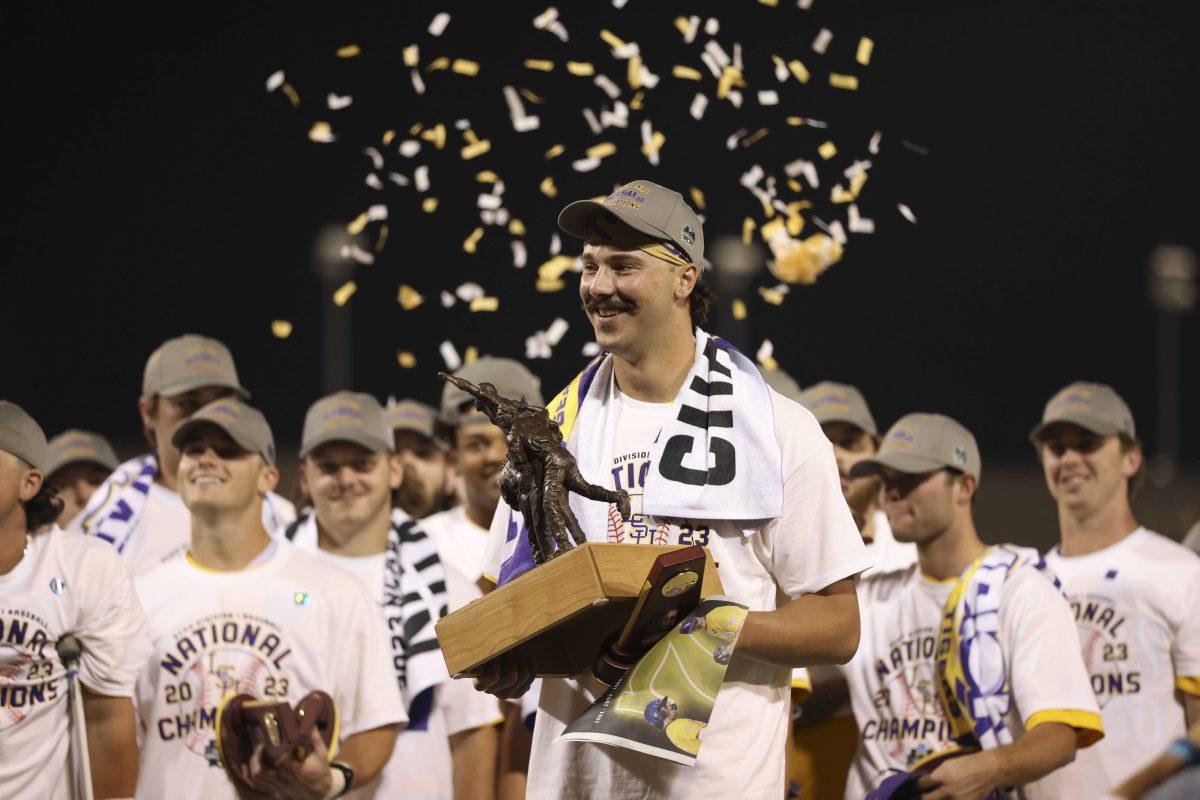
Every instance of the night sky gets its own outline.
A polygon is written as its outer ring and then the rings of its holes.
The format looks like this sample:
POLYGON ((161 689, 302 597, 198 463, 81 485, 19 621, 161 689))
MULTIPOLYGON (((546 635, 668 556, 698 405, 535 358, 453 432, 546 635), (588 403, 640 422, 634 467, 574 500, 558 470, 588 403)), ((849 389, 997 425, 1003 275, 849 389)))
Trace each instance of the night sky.
MULTIPOLYGON (((3 174, 10 198, 0 222, 0 336, 5 343, 0 395, 24 404, 50 433, 76 425, 128 440, 140 432, 135 409, 145 358, 161 340, 189 330, 229 343, 244 381, 284 442, 297 440, 305 408, 321 391, 320 318, 330 299, 314 276, 312 252, 318 230, 346 223, 374 202, 390 205, 389 237, 375 264, 357 268, 352 369, 354 389, 435 400, 439 341, 520 358, 525 337, 562 315, 572 326, 552 360, 530 362, 551 394, 579 368, 589 332, 570 287, 557 295, 532 291, 559 206, 635 177, 706 191, 708 242, 737 233, 758 205, 736 182, 748 165, 809 157, 826 133, 851 159, 878 128, 884 140, 859 206, 878 226, 873 236, 852 236, 845 258, 811 287, 796 287, 779 308, 762 303, 753 288, 776 283, 764 273, 750 285, 748 323, 729 333, 752 354, 769 337, 779 362, 804 385, 829 377, 860 385, 882 426, 912 409, 947 412, 975 430, 985 457, 1029 458, 1026 434, 1052 391, 1077 378, 1112 382, 1129 401, 1152 451, 1155 443, 1156 321, 1145 291, 1147 254, 1161 241, 1198 247, 1196 187, 1200 172, 1191 114, 1200 60, 1182 3, 1112 2, 965 3, 817 0, 807 13, 784 0, 774 9, 749 0, 719 3, 558 3, 571 46, 531 27, 542 3, 310 3, 168 4, 154 18, 105 3, 7 2, 0 13, 4 118, 3 174), (670 77, 674 62, 703 67, 670 24, 678 14, 718 15, 722 40, 739 39, 757 70, 749 88, 776 88, 767 53, 802 58, 815 74, 793 113, 828 121, 830 130, 774 128, 762 141, 730 153, 721 144, 737 127, 757 128, 753 98, 739 111, 713 103, 703 126, 688 125, 687 106, 698 87, 670 77), (608 102, 598 88, 561 70, 568 52, 623 82, 624 70, 595 34, 602 26, 634 41, 662 80, 646 101, 669 134, 660 168, 650 168, 625 131, 620 151, 592 173, 572 173, 568 160, 595 141, 577 109, 608 102), (373 190, 362 182, 372 166, 361 150, 391 127, 403 138, 413 122, 446 123, 451 141, 431 170, 439 212, 423 215, 412 189, 373 190), (507 183, 506 205, 527 224, 530 267, 513 270, 506 234, 490 228, 473 257, 460 246, 477 222, 473 172, 494 169, 507 183), (437 54, 480 61, 480 76, 428 75, 428 94, 414 95, 400 52, 419 41, 423 64, 437 54), (546 97, 540 132, 517 135, 508 121, 500 87, 508 82, 546 97), (441 308, 437 294, 470 279, 502 300, 496 315, 441 308), (491 154, 470 163, 458 160, 460 117, 494 142, 491 154), (860 92, 840 92, 820 83, 834 65, 862 76, 860 92), (263 83, 279 68, 302 97, 299 109, 263 83), (426 294, 426 305, 405 313, 395 301, 401 282, 426 294), (331 122, 339 142, 316 145, 305 136, 316 119, 331 122), (859 36, 873 37, 876 51, 867 69, 852 63, 859 36), (560 67, 550 75, 522 69, 524 58, 554 58, 560 67), (820 57, 809 46, 821 26, 835 33, 828 55, 820 57), (441 9, 455 16, 440 40, 424 30, 441 9), (353 106, 337 112, 324 107, 326 91, 354 96, 353 106), (541 153, 557 140, 576 152, 547 163, 541 153), (556 200, 539 195, 538 183, 552 173, 560 189, 556 200), (272 337, 275 318, 294 323, 290 339, 272 337), (399 349, 416 354, 416 369, 397 366, 399 349), (334 51, 355 42, 360 57, 339 60, 334 51), (915 210, 915 227, 896 213, 897 202, 915 210)), ((1184 364, 1197 358, 1200 328, 1194 313, 1182 325, 1184 364)), ((1200 425, 1185 410, 1183 456, 1200 459, 1200 425)), ((1182 407, 1197 408, 1200 377, 1184 368, 1182 407)), ((392 143, 389 168, 413 169, 392 143)))

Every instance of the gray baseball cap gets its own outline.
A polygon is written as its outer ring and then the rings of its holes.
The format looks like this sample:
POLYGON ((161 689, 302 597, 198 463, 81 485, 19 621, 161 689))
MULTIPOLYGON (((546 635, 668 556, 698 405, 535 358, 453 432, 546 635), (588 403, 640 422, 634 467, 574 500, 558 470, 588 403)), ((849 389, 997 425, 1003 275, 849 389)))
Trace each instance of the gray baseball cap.
MULTIPOLYGON (((501 396, 516 399, 523 397, 532 405, 543 406, 544 401, 540 386, 540 380, 521 363, 512 359, 485 356, 457 370, 454 375, 478 385, 485 382, 493 384, 501 396)), ((440 410, 443 421, 450 425, 459 425, 475 411, 469 406, 463 411, 463 405, 473 400, 469 394, 447 382, 443 390, 440 410)))
POLYGON ((444 451, 450 445, 444 440, 445 433, 439 429, 438 411, 431 406, 415 400, 406 399, 396 402, 390 402, 384 409, 385 420, 394 434, 400 431, 411 431, 427 438, 444 451))
POLYGON ((892 426, 884 436, 879 451, 871 458, 859 462, 850 469, 851 478, 874 474, 885 467, 909 474, 920 474, 948 467, 956 469, 979 479, 981 471, 981 456, 974 436, 957 421, 941 414, 913 413, 903 417, 892 426))
POLYGON ((5 451, 23 460, 34 468, 45 472, 48 461, 48 444, 43 430, 33 418, 19 406, 9 401, 0 401, 0 449, 5 451))
POLYGON ((45 474, 49 476, 68 464, 83 462, 96 464, 111 471, 116 469, 120 463, 110 443, 102 436, 92 432, 76 429, 71 429, 59 434, 49 441, 48 446, 49 455, 45 474))
POLYGON ((214 425, 230 436, 233 441, 245 450, 259 454, 268 465, 275 465, 276 451, 272 432, 265 418, 259 410, 234 397, 213 401, 197 411, 177 428, 171 440, 175 447, 182 449, 195 431, 207 425, 214 425))
POLYGON ((185 334, 162 343, 151 355, 145 365, 142 394, 148 396, 158 395, 173 396, 206 386, 226 387, 234 390, 245 399, 249 399, 250 393, 240 385, 233 358, 228 348, 220 341, 194 334, 185 334))
POLYGON ((320 445, 334 441, 342 441, 357 444, 372 452, 391 451, 394 445, 391 429, 385 420, 383 408, 371 394, 341 391, 320 399, 309 408, 305 418, 299 454, 302 459, 320 445))
POLYGON ((798 403, 802 403, 802 391, 800 385, 786 372, 780 369, 773 369, 761 368, 760 371, 767 384, 779 394, 798 403))
POLYGON ((591 232, 594 220, 606 213, 610 213, 633 229, 654 238, 673 242, 685 252, 692 263, 700 266, 704 260, 704 236, 701 222, 698 216, 679 193, 649 181, 635 180, 620 187, 602 201, 584 200, 571 203, 560 212, 558 222, 561 229, 575 237, 586 239, 591 232))
POLYGON ((862 394, 856 387, 830 381, 822 381, 810 387, 801 394, 798 402, 812 412, 819 423, 836 422, 845 422, 855 425, 872 436, 878 436, 877 425, 862 394))
POLYGON ((1103 384, 1084 382, 1075 382, 1056 393, 1045 406, 1042 420, 1030 433, 1031 440, 1036 441, 1046 427, 1056 423, 1072 423, 1101 436, 1124 434, 1132 438, 1136 437, 1133 415, 1128 405, 1112 387, 1103 384))

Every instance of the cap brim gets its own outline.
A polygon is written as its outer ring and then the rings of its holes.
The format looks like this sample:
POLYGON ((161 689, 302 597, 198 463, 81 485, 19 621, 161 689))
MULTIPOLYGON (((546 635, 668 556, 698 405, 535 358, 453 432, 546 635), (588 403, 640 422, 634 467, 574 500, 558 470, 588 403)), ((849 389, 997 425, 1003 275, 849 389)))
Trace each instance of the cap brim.
POLYGON ((258 453, 258 449, 256 445, 239 436, 236 432, 220 422, 210 418, 205 417, 200 419, 193 418, 186 421, 177 428, 171 439, 171 444, 178 449, 182 449, 183 444, 194 431, 206 425, 210 425, 217 428, 226 434, 240 447, 247 452, 258 453))
POLYGON ((207 387, 214 387, 231 389, 244 400, 248 400, 252 397, 250 392, 236 383, 232 384, 224 382, 207 379, 203 376, 198 376, 192 379, 161 388, 156 394, 163 396, 172 397, 194 390, 207 387))
POLYGON ((360 446, 373 453, 393 450, 394 440, 383 441, 361 429, 350 429, 334 430, 316 436, 310 441, 303 442, 298 456, 303 459, 318 447, 333 442, 346 442, 360 446))
POLYGON ((592 200, 582 200, 571 203, 563 209, 558 218, 558 226, 567 233, 578 238, 586 240, 591 232, 593 221, 598 217, 610 213, 629 227, 648 236, 661 240, 674 241, 670 235, 640 219, 629 210, 619 206, 609 207, 600 202, 592 200))
POLYGON ((1035 444, 1046 430, 1056 425, 1067 424, 1076 426, 1102 437, 1112 436, 1124 432, 1120 427, 1100 419, 1081 415, 1067 417, 1059 417, 1042 421, 1031 430, 1029 437, 1035 444))
POLYGON ((849 474, 854 478, 877 474, 884 468, 889 468, 907 474, 922 474, 951 466, 938 460, 921 455, 909 453, 892 452, 894 453, 880 453, 873 458, 860 461, 852 467, 849 474))

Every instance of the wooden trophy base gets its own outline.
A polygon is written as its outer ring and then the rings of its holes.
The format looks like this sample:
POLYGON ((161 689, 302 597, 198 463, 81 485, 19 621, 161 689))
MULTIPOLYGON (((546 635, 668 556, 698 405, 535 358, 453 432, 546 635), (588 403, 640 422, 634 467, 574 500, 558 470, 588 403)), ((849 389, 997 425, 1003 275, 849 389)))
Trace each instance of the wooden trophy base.
MULTIPOLYGON (((570 677, 590 669, 607 640, 625 625, 656 557, 681 548, 677 546, 634 545, 588 542, 533 569, 436 622, 436 632, 449 671, 455 678, 478 674, 480 667, 503 653, 519 648, 537 668, 539 677, 570 677)), ((724 593, 711 553, 707 550, 701 592, 703 598, 724 593)))

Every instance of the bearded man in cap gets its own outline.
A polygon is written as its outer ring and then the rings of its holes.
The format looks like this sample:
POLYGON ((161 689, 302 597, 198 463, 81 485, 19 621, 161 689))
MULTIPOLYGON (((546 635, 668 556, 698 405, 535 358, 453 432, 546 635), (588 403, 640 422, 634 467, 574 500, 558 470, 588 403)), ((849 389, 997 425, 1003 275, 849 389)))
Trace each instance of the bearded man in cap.
POLYGON ((1109 735, 1054 777, 1064 793, 1098 798, 1121 783, 1200 720, 1200 555, 1138 524, 1131 506, 1144 472, 1144 459, 1130 408, 1110 385, 1080 382, 1065 387, 1050 399, 1031 437, 1042 465, 1046 484, 1057 507, 1061 541, 1046 557, 1061 579, 1075 613, 1084 660, 1109 735))
MULTIPOLYGON (((251 394, 241 386, 231 353, 221 341, 193 334, 186 334, 166 341, 151 354, 145 365, 142 390, 138 403, 144 434, 153 451, 120 465, 93 495, 85 508, 70 524, 70 528, 99 538, 113 545, 136 577, 186 548, 189 538, 189 513, 179 494, 178 469, 181 455, 172 442, 174 432, 194 411, 218 399, 235 396, 248 400, 251 394)), ((262 517, 268 532, 280 532, 296 517, 293 504, 271 491, 263 498, 262 517)))
MULTIPOLYGON (((589 540, 626 544, 702 545, 712 550, 726 593, 749 608, 694 766, 685 767, 622 748, 554 742, 565 726, 580 716, 605 688, 588 675, 543 680, 529 771, 529 798, 782 797, 784 792, 784 744, 791 670, 795 667, 846 662, 858 646, 858 617, 853 578, 871 564, 840 492, 832 450, 809 411, 771 390, 751 360, 702 328, 714 297, 701 270, 705 241, 699 218, 678 193, 642 179, 620 187, 602 202, 582 201, 569 205, 558 218, 561 228, 584 241, 579 296, 603 353, 548 406, 586 480, 629 494, 634 511, 627 521, 609 505, 572 496, 571 505, 589 540)), ((533 566, 522 521, 502 500, 491 528, 487 573, 503 584, 533 566)), ((524 692, 537 668, 505 656, 479 679, 480 687, 503 696, 524 692)))
POLYGON ((453 504, 456 478, 449 452, 450 447, 439 429, 438 413, 432 407, 415 400, 405 399, 394 403, 390 402, 384 411, 386 420, 393 433, 395 453, 400 460, 403 472, 400 486, 395 495, 395 504, 413 519, 420 519, 448 508, 453 504))

